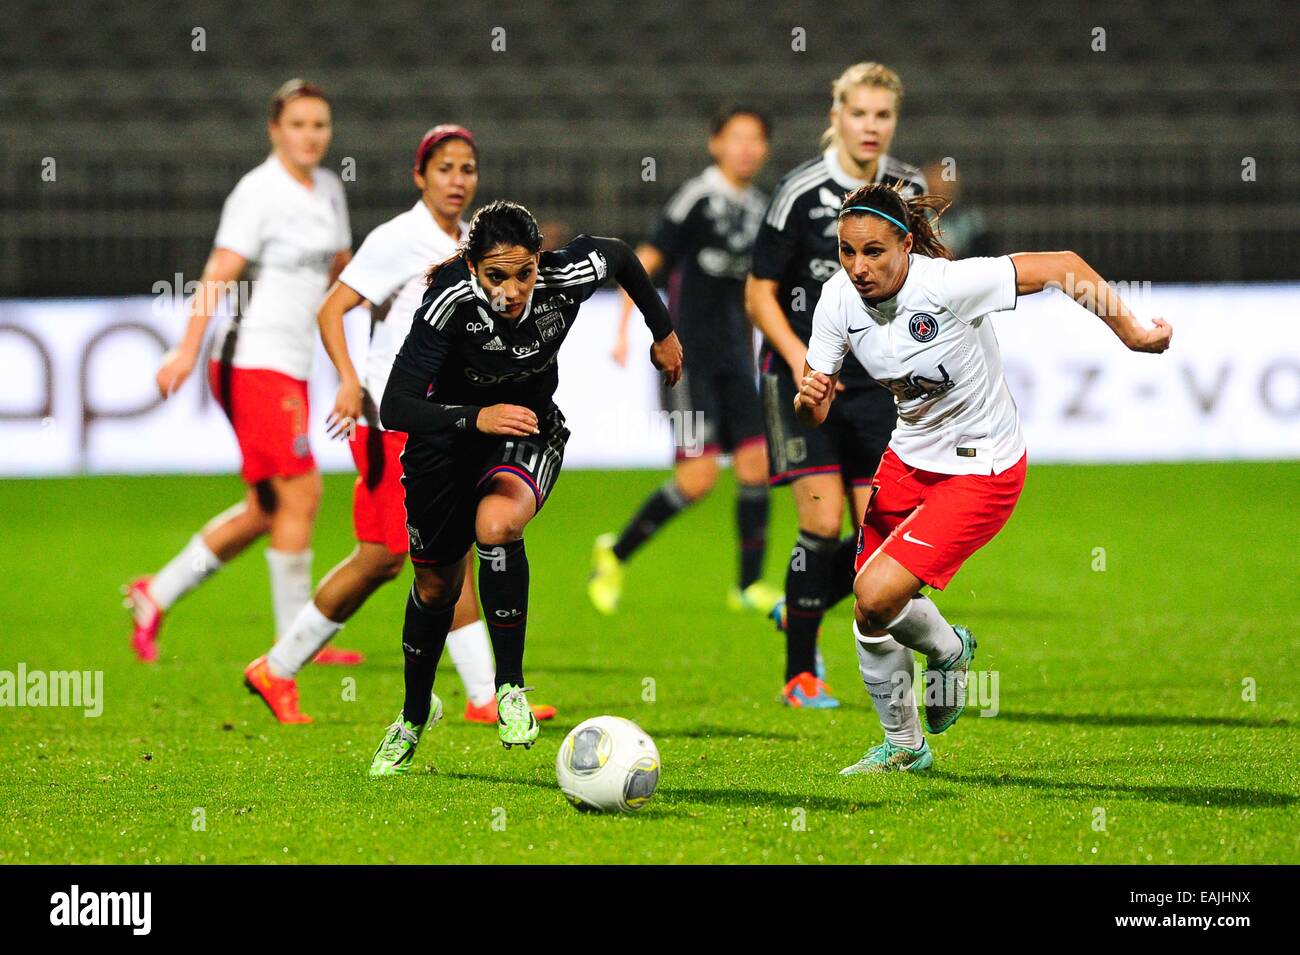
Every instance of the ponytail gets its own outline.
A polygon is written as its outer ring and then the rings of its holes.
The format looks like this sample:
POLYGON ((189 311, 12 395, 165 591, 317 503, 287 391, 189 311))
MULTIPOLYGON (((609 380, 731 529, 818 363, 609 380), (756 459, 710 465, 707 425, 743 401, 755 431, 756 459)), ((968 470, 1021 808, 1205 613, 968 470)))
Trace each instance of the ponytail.
POLYGON ((448 258, 436 263, 429 267, 425 274, 425 280, 426 286, 431 286, 434 282, 439 272, 445 267, 451 264, 463 256, 463 249, 458 248, 456 252, 448 258))

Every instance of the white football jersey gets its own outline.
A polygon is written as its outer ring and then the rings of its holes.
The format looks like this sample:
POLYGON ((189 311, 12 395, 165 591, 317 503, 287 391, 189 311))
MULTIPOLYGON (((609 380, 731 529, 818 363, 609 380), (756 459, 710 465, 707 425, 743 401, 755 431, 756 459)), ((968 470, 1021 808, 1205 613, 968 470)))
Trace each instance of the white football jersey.
POLYGON ((232 363, 237 367, 271 369, 304 381, 310 377, 317 335, 316 314, 327 290, 330 268, 336 254, 351 248, 350 227, 343 184, 334 172, 319 168, 313 171, 313 186, 310 190, 291 176, 274 155, 242 177, 225 202, 213 247, 232 250, 249 261, 252 290, 239 322, 232 363))
MULTIPOLYGON (((409 210, 378 226, 370 233, 339 277, 339 281, 356 291, 375 307, 390 306, 382 320, 373 322, 364 375, 365 386, 376 406, 380 406, 396 355, 409 333, 415 311, 421 304, 426 287, 425 275, 429 267, 456 254, 458 243, 439 226, 422 199, 409 210)), ((459 225, 460 234, 465 235, 468 225, 462 221, 459 225)), ((369 424, 379 427, 378 421, 369 424)))
POLYGON ((999 474, 1019 461, 1025 450, 1017 409, 1004 380, 998 342, 988 314, 1016 307, 1016 270, 1009 256, 952 261, 911 254, 907 276, 897 295, 872 307, 863 300, 842 268, 826 281, 815 311, 807 359, 810 369, 836 375, 850 349, 869 375, 894 392, 899 418, 889 444, 903 462, 918 469, 947 474, 999 474))

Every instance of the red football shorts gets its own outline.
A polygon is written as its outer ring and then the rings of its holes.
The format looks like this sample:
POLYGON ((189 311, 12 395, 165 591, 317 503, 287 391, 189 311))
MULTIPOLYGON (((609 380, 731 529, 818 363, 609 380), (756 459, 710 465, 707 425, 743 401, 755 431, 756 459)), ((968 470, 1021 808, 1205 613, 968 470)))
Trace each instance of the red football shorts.
POLYGON ((1026 473, 1027 455, 999 475, 949 475, 909 467, 888 447, 871 482, 872 494, 859 534, 855 568, 858 572, 879 548, 928 585, 942 590, 968 557, 991 540, 1009 520, 1022 490, 1026 473))
POLYGON ((359 474, 354 488, 353 520, 356 539, 361 542, 383 544, 392 554, 406 554, 409 546, 400 456, 404 448, 407 436, 404 432, 388 431, 357 425, 348 445, 359 474))
POLYGON ((274 370, 225 367, 217 360, 209 364, 209 383, 213 393, 232 424, 242 456, 241 476, 247 484, 254 485, 273 477, 292 477, 315 470, 315 464, 308 437, 308 383, 274 370))

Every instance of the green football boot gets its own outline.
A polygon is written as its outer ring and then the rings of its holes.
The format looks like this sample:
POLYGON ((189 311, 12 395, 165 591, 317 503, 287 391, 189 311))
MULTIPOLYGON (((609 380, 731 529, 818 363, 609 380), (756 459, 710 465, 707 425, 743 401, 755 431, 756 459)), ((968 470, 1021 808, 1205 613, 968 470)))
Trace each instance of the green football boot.
POLYGON ((602 534, 597 538, 593 547, 592 569, 588 582, 588 595, 594 607, 603 615, 613 615, 617 610, 622 594, 624 574, 623 564, 615 554, 613 549, 616 539, 615 534, 602 534))
POLYGON ((539 735, 539 725, 525 695, 532 687, 522 687, 504 683, 497 691, 498 725, 499 737, 504 747, 508 749, 520 744, 527 749, 533 745, 539 735))
POLYGON ((389 727, 374 755, 368 773, 371 777, 403 775, 409 771, 420 739, 426 727, 434 725, 441 720, 443 713, 442 702, 436 694, 431 694, 431 714, 427 722, 417 725, 406 721, 402 712, 389 727))
POLYGON ((962 648, 960 654, 948 663, 932 667, 927 663, 923 678, 924 722, 926 730, 933 734, 940 734, 952 726, 962 714, 966 706, 968 674, 977 644, 974 636, 968 628, 956 624, 953 628, 961 642, 962 648))
POLYGON ((733 612, 754 611, 766 616, 772 616, 777 605, 784 602, 784 595, 782 591, 761 580, 752 583, 743 590, 738 587, 732 587, 727 596, 727 608, 733 612))
POLYGON ((858 762, 841 770, 839 775, 872 774, 898 771, 903 772, 917 772, 929 769, 933 764, 933 755, 925 739, 919 748, 911 749, 896 745, 886 740, 868 751, 858 762))

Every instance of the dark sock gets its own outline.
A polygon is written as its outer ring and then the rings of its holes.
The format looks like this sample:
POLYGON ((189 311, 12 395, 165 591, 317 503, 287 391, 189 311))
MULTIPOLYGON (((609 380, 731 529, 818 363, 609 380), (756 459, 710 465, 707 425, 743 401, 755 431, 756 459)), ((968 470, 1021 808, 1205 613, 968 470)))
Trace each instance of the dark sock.
POLYGON ((421 601, 413 583, 408 597, 402 636, 405 661, 405 699, 403 709, 403 718, 412 724, 419 725, 427 721, 430 713, 431 695, 439 659, 442 654, 454 614, 454 602, 444 608, 433 608, 421 601))
POLYGON ((858 537, 857 532, 841 540, 831 558, 831 566, 828 577, 825 609, 828 610, 852 593, 856 573, 854 568, 858 537))
POLYGON ((741 485, 738 495, 736 517, 740 548, 740 568, 739 587, 743 590, 761 577, 765 557, 770 495, 768 486, 764 485, 741 485))
POLYGON ((624 530, 612 549, 620 561, 625 561, 664 524, 681 511, 690 505, 691 501, 677 485, 675 481, 670 479, 650 496, 624 530))
POLYGON ((787 646, 786 682, 801 673, 815 671, 817 634, 825 611, 827 585, 834 555, 839 543, 838 537, 825 537, 801 530, 795 547, 792 552, 786 578, 787 646))
POLYGON ((479 569, 479 595, 490 636, 496 663, 496 686, 498 691, 503 684, 523 685, 523 660, 526 630, 529 584, 529 566, 524 541, 520 539, 501 545, 478 545, 479 569))

